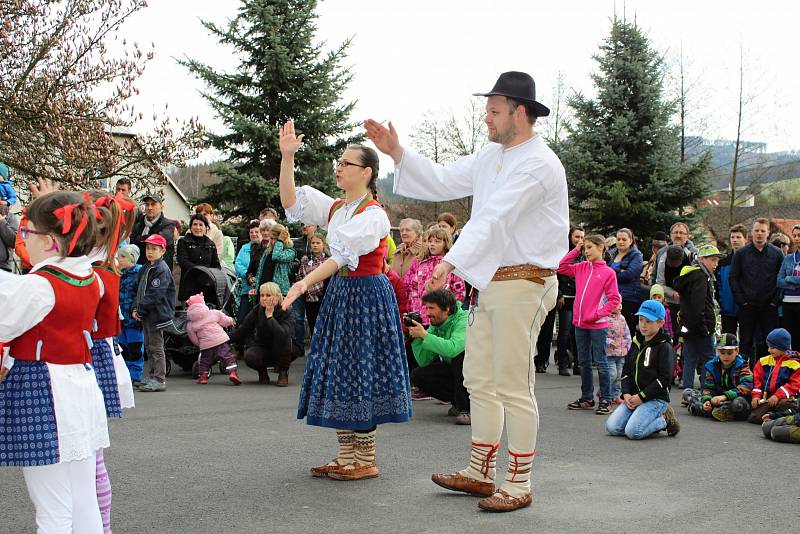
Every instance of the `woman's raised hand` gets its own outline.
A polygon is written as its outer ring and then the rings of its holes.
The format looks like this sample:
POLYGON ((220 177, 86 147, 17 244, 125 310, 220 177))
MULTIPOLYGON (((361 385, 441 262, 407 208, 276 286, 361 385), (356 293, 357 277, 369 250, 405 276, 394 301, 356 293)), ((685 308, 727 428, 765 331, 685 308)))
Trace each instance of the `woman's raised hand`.
POLYGON ((399 142, 398 135, 391 122, 388 123, 388 128, 372 119, 367 119, 363 125, 367 132, 367 136, 375 145, 380 151, 392 157, 396 164, 402 159, 403 149, 399 142))
POLYGON ((288 120, 280 129, 279 140, 279 145, 282 156, 290 156, 295 154, 302 145, 304 134, 297 136, 295 130, 294 124, 292 120, 288 120))

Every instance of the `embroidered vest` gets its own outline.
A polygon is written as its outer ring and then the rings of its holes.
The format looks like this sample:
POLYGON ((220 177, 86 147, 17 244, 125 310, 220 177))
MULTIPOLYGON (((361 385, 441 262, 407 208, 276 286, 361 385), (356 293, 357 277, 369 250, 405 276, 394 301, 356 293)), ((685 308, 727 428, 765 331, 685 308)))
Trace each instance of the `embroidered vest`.
POLYGON ((55 297, 55 305, 43 320, 10 343, 10 355, 16 359, 42 361, 63 365, 92 363, 90 351, 90 334, 100 300, 100 289, 93 273, 82 279, 50 265, 30 274, 45 278, 51 284, 55 297))
POLYGON ((117 336, 121 331, 120 309, 119 305, 120 283, 121 279, 120 275, 116 274, 110 266, 97 263, 93 265, 93 270, 103 283, 104 287, 104 292, 97 309, 96 319, 96 327, 92 334, 92 339, 102 339, 117 336))
MULTIPOLYGON (((350 271, 347 266, 342 267, 338 273, 342 276, 367 276, 381 274, 384 272, 384 258, 388 251, 388 245, 387 238, 385 236, 379 243, 378 247, 370 253, 360 256, 358 266, 355 271, 350 271)), ((377 201, 367 196, 358 206, 354 212, 354 216, 364 212, 368 206, 381 206, 377 201)), ((328 217, 329 224, 336 211, 343 207, 346 202, 342 199, 336 199, 330 209, 328 217)))

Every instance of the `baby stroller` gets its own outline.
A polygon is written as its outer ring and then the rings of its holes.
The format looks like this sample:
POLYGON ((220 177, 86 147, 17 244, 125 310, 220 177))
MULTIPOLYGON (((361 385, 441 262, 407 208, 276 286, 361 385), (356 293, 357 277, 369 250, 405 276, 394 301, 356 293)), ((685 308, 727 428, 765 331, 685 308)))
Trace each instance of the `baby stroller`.
MULTIPOLYGON (((206 304, 210 308, 220 310, 231 316, 235 316, 237 303, 234 297, 237 291, 238 282, 235 274, 226 268, 220 269, 199 266, 195 266, 186 273, 182 282, 186 295, 191 295, 203 293, 206 304)), ((185 302, 179 302, 171 325, 164 330, 164 345, 167 358, 167 376, 170 372, 173 362, 185 371, 192 371, 194 377, 197 373, 197 365, 200 351, 192 344, 186 333, 187 317, 187 311, 185 302)), ((220 364, 220 372, 224 374, 224 367, 220 364)))

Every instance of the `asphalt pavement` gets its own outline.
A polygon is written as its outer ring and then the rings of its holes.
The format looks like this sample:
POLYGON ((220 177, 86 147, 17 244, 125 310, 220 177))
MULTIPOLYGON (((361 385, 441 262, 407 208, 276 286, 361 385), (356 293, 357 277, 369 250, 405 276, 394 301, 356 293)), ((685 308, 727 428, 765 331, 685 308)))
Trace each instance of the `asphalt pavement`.
MULTIPOLYGON (((114 533, 294 533, 401 532, 406 533, 571 532, 795 532, 800 524, 800 482, 797 469, 800 447, 765 441, 758 426, 745 423, 721 423, 690 417, 679 405, 679 391, 673 390, 673 405, 678 409, 682 430, 674 439, 663 433, 638 443, 605 435, 602 415, 566 410, 566 404, 579 396, 579 377, 558 377, 554 371, 535 377, 541 420, 533 474, 534 504, 530 508, 507 514, 490 514, 477 509, 477 498, 447 492, 429 481, 433 472, 451 472, 464 466, 469 453, 470 427, 455 426, 445 407, 435 401, 415 402, 413 422, 379 427, 377 457, 382 476, 376 479, 348 483, 310 477, 308 468, 336 456, 335 432, 309 426, 295 418, 302 361, 293 364, 288 388, 257 384, 255 372, 242 369, 244 384, 236 388, 216 373, 208 386, 199 386, 187 375, 171 376, 166 393, 136 393, 137 408, 126 411, 123 419, 110 421, 112 445, 104 454, 113 485, 112 525, 114 533)), ((19 469, 0 469, 1 534, 34 532, 34 514, 19 469)), ((497 474, 504 474, 505 454, 501 454, 497 474)))

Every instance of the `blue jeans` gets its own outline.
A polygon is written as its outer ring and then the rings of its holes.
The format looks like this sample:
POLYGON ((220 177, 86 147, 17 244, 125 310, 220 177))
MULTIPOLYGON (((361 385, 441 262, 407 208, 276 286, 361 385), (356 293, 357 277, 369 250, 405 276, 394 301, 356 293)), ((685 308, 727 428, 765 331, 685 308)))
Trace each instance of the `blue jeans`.
POLYGON ((625 357, 608 357, 611 377, 611 396, 615 399, 621 396, 621 383, 622 373, 625 361, 625 357))
POLYGON ((576 327, 575 329, 578 358, 581 374, 581 400, 593 401, 593 391, 592 360, 597 367, 599 378, 601 400, 611 402, 611 384, 609 366, 605 351, 606 347, 607 329, 587 329, 576 327))
POLYGON ((617 406, 611 415, 607 418, 605 426, 608 433, 614 436, 624 436, 634 440, 641 440, 656 432, 666 428, 666 421, 662 416, 667 409, 669 405, 666 401, 655 399, 643 403, 632 410, 624 403, 617 406))
MULTIPOLYGON (((703 337, 684 337, 683 347, 682 348, 683 364, 682 375, 683 389, 694 388, 695 371, 698 367, 702 370, 707 362, 714 356, 714 335, 703 337)), ((704 376, 700 374, 701 386, 704 376)))

